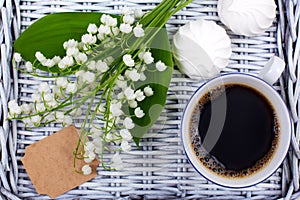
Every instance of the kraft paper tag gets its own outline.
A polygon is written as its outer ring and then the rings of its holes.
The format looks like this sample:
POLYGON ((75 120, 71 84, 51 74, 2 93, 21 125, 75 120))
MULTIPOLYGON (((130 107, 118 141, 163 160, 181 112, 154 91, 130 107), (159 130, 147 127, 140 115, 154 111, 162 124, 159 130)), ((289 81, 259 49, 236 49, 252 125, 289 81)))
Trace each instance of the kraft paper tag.
MULTIPOLYGON (((21 160, 36 190, 40 194, 47 194, 49 197, 54 198, 72 189, 73 188, 82 184, 97 176, 96 168, 99 164, 99 160, 94 160, 90 165, 92 169, 92 173, 89 175, 84 175, 74 172, 74 157, 73 153, 79 139, 79 131, 73 126, 69 126, 25 148, 25 156, 21 160)), ((77 170, 81 171, 81 169, 86 163, 82 160, 77 159, 76 164, 77 170)))

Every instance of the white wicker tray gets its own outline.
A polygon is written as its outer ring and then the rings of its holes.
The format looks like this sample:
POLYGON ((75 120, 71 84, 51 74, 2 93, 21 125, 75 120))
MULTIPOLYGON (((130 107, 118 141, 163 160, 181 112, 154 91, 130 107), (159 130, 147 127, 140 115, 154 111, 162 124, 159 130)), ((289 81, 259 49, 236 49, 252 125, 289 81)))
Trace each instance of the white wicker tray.
MULTIPOLYGON (((278 83, 274 86, 287 102, 294 122, 292 144, 289 152, 283 164, 269 179, 255 186, 239 190, 226 189, 211 183, 196 173, 185 157, 179 134, 180 121, 183 109, 191 95, 201 83, 187 78, 175 69, 168 94, 167 102, 162 115, 142 141, 140 149, 134 149, 128 154, 121 154, 128 167, 121 171, 105 171, 98 167, 98 177, 62 195, 57 199, 184 199, 277 199, 282 198, 295 199, 300 197, 299 188, 299 160, 300 156, 299 143, 300 136, 299 117, 300 106, 298 102, 300 89, 300 74, 299 63, 300 41, 298 37, 300 29, 300 2, 296 0, 277 0, 278 10, 277 20, 273 25, 264 35, 257 37, 244 37, 235 35, 228 31, 232 41, 233 54, 228 67, 223 73, 232 72, 242 72, 257 74, 267 60, 274 54, 278 55, 286 60, 288 67, 278 83)), ((150 10, 161 1, 159 0, 57 0, 1 0, 0 5, 1 12, 0 25, 0 78, 0 141, 1 149, 0 178, 0 199, 48 199, 48 197, 37 194, 20 160, 24 153, 25 146, 39 140, 61 128, 57 123, 44 128, 39 128, 32 131, 25 130, 22 123, 10 123, 5 120, 7 116, 7 102, 13 98, 17 98, 21 101, 29 101, 29 97, 41 80, 17 73, 11 66, 12 46, 13 42, 21 32, 36 20, 47 14, 55 12, 78 11, 88 12, 96 11, 120 14, 122 6, 138 7, 144 10, 150 10)), ((203 18, 219 22, 216 6, 217 0, 194 0, 191 4, 171 18, 167 25, 170 39, 179 27, 188 21, 203 18)))

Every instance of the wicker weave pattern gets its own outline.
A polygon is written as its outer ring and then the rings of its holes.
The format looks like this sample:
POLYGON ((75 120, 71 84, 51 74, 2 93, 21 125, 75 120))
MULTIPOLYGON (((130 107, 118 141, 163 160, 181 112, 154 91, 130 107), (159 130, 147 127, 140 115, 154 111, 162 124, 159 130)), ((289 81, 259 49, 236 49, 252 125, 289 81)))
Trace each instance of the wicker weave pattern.
MULTIPOLYGON (((98 170, 99 176, 95 179, 59 197, 61 199, 85 198, 90 199, 119 198, 123 197, 153 199, 162 198, 167 199, 172 198, 237 199, 242 198, 265 199, 275 199, 283 197, 295 199, 300 196, 297 192, 299 188, 298 160, 300 155, 299 144, 300 131, 298 114, 300 108, 298 103, 299 95, 299 57, 300 43, 298 39, 299 27, 300 3, 296 0, 278 0, 278 18, 271 28, 262 36, 248 38, 235 35, 228 31, 232 41, 233 54, 228 67, 224 72, 243 72, 257 74, 266 61, 274 54, 286 59, 288 67, 283 77, 274 87, 279 91, 289 104, 295 125, 292 146, 288 156, 283 165, 277 172, 264 182, 250 188, 239 190, 232 190, 223 188, 211 183, 196 173, 187 160, 181 145, 179 129, 182 111, 191 95, 201 83, 187 78, 178 71, 174 71, 173 78, 169 89, 167 103, 165 109, 157 122, 141 142, 141 149, 134 149, 128 154, 122 155, 128 167, 123 171, 113 172, 98 170)), ((81 11, 87 12, 96 11, 120 14, 122 6, 138 7, 144 10, 150 10, 161 1, 159 0, 149 0, 145 1, 131 0, 118 1, 104 0, 50 0, 46 1, 36 0, 23 0, 17 1, 5 0, 0 2, 1 13, 0 24, 1 63, 0 68, 0 121, 1 161, 0 165, 1 189, 0 197, 12 199, 46 199, 48 197, 37 195, 20 161, 24 153, 25 146, 41 139, 59 129, 60 125, 54 124, 45 128, 39 128, 32 131, 25 130, 22 123, 15 123, 9 124, 5 119, 7 115, 7 101, 17 96, 20 101, 29 102, 30 96, 42 80, 30 77, 24 74, 19 74, 10 67, 13 40, 32 23, 43 16, 52 12, 81 11)), ((201 18, 219 22, 216 8, 217 0, 194 0, 189 6, 172 17, 167 26, 171 38, 180 25, 184 25, 187 21, 201 18)))

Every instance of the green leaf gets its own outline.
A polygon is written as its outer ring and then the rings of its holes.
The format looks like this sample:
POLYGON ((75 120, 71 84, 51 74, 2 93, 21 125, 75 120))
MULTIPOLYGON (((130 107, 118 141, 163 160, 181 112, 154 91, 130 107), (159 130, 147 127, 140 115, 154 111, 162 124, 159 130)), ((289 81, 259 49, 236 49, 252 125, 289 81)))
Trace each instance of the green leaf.
MULTIPOLYGON (((74 13, 61 13, 51 14, 44 17, 37 21, 21 34, 21 36, 15 41, 14 46, 16 52, 20 53, 25 60, 33 62, 35 61, 35 52, 39 51, 43 53, 47 58, 51 58, 55 56, 64 56, 65 52, 63 48, 63 43, 70 39, 74 39, 80 42, 82 34, 85 34, 89 23, 94 23, 99 26, 102 13, 83 13, 78 12, 74 13)), ((168 67, 164 72, 146 72, 146 81, 135 83, 135 89, 143 88, 149 85, 151 86, 154 92, 153 96, 147 98, 138 104, 145 113, 145 116, 141 119, 133 117, 133 120, 136 124, 135 128, 131 130, 131 132, 137 145, 139 145, 139 141, 159 117, 164 107, 167 95, 167 92, 172 75, 173 65, 168 36, 166 29, 162 28, 154 38, 150 45, 152 54, 156 62, 160 60, 164 62, 168 67)), ((38 69, 53 73, 61 73, 60 69, 56 66, 56 67, 49 68, 38 65, 38 69)), ((134 110, 127 107, 127 113, 133 114, 134 110)), ((150 68, 155 69, 155 63, 150 68)), ((120 19, 120 17, 113 15, 113 17, 120 19)))
MULTIPOLYGON (((155 37, 150 45, 152 54, 156 62, 160 60, 165 63, 168 67, 165 71, 161 72, 156 71, 154 72, 147 72, 146 75, 147 78, 146 81, 136 83, 134 87, 143 89, 145 87, 150 85, 154 92, 154 96, 148 97, 143 101, 138 104, 145 113, 145 116, 140 119, 133 117, 133 121, 135 122, 136 126, 131 131, 132 134, 137 145, 139 145, 139 141, 143 136, 151 127, 157 120, 161 113, 165 105, 167 94, 168 88, 171 80, 173 68, 173 64, 169 41, 167 31, 165 28, 162 28, 155 37)), ((134 113, 134 109, 130 109, 130 114, 134 113)), ((155 64, 150 68, 155 69, 155 64)))
MULTIPOLYGON (((63 47, 64 42, 70 39, 81 40, 81 36, 87 32, 87 28, 90 23, 100 24, 100 18, 103 13, 90 12, 92 13, 72 12, 68 12, 66 13, 56 13, 48 15, 38 20, 25 30, 15 42, 14 47, 15 51, 21 54, 24 59, 33 63, 35 60, 35 53, 38 51, 42 52, 47 58, 51 58, 55 56, 59 56, 63 57, 65 54, 63 47)), ((59 73, 62 71, 56 66, 49 68, 45 67, 41 65, 36 66, 41 70, 54 73, 59 73)))

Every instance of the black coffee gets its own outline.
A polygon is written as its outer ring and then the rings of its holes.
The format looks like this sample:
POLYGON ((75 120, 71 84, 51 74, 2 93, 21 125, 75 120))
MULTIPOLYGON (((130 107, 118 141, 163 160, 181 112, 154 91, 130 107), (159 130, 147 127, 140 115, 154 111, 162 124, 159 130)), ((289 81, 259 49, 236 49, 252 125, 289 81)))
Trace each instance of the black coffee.
POLYGON ((211 170, 222 176, 239 177, 252 174, 259 170, 270 160, 277 145, 279 127, 276 113, 273 107, 267 98, 257 90, 247 86, 239 84, 228 84, 221 88, 216 88, 202 97, 199 102, 194 111, 191 126, 192 145, 195 152, 202 164, 211 170))

